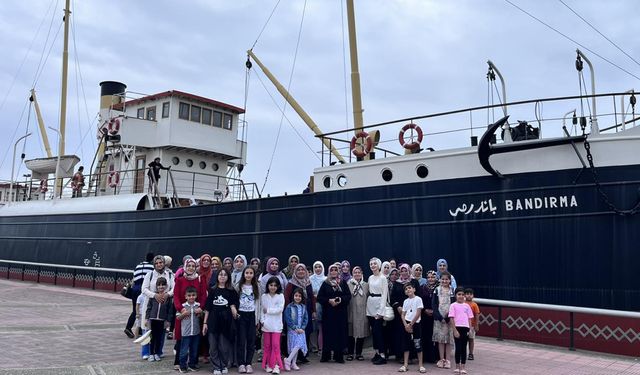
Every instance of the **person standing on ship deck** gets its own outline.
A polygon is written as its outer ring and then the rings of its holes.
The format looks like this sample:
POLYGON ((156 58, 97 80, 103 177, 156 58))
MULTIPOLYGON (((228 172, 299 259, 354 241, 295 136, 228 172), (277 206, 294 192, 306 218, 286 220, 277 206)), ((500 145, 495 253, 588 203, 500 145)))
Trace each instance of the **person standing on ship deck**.
POLYGON ((154 194, 159 194, 158 187, 158 183, 161 176, 159 171, 163 169, 168 170, 172 167, 165 167, 160 163, 161 159, 160 157, 156 157, 153 162, 148 164, 149 170, 147 174, 149 178, 149 193, 154 194))
POLYGON ((154 269, 152 262, 154 258, 154 253, 150 252, 145 255, 145 260, 137 265, 133 271, 133 285, 131 286, 132 290, 132 312, 128 319, 124 332, 129 338, 134 338, 135 336, 131 329, 132 329, 136 319, 136 302, 139 296, 142 292, 142 286, 145 275, 154 269))
POLYGON ((71 181, 72 191, 72 198, 81 197, 82 197, 82 191, 85 184, 85 181, 83 173, 84 167, 80 166, 77 171, 73 176, 71 181))

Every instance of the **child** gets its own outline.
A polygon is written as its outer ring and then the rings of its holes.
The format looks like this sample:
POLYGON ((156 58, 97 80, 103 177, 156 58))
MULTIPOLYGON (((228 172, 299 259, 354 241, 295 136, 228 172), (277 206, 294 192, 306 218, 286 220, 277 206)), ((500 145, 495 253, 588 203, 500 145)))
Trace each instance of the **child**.
POLYGON ((217 273, 216 278, 217 282, 214 287, 210 289, 205 305, 205 314, 202 332, 204 336, 208 334, 210 360, 213 366, 213 374, 218 375, 228 373, 227 365, 230 359, 233 320, 237 318, 238 294, 231 286, 230 272, 223 268, 217 273))
POLYGON ((182 374, 188 371, 194 371, 197 369, 198 355, 198 346, 200 339, 200 316, 202 312, 200 305, 196 300, 198 296, 197 289, 192 286, 186 288, 185 294, 186 302, 182 304, 182 308, 180 312, 176 314, 176 318, 181 321, 181 343, 179 363, 179 370, 182 374), (189 361, 187 368, 187 357, 189 361))
MULTIPOLYGON (((136 303, 136 320, 133 327, 139 327, 133 330, 136 337, 144 334, 147 330, 141 322, 142 310, 142 306, 144 306, 146 297, 144 294, 140 293, 137 298, 136 303)), ((149 345, 147 344, 141 346, 141 355, 143 360, 148 360, 149 356, 149 345)))
POLYGON ((455 289, 456 302, 451 304, 448 315, 451 318, 450 325, 454 335, 455 341, 455 356, 456 368, 454 371, 455 374, 468 374, 465 368, 466 360, 466 354, 468 335, 471 324, 471 320, 474 316, 470 306, 465 303, 465 293, 463 288, 460 287, 455 289))
POLYGON ((473 301, 474 295, 473 289, 469 288, 464 288, 466 303, 470 306, 474 316, 471 322, 471 326, 469 332, 469 349, 468 360, 474 360, 474 346, 475 336, 478 331, 479 333, 479 316, 480 312, 478 304, 473 301))
POLYGON ((256 347, 255 343, 256 339, 256 329, 259 325, 261 312, 260 306, 259 289, 256 276, 256 270, 250 266, 244 269, 237 288, 239 295, 239 317, 237 321, 237 344, 236 353, 239 366, 238 373, 253 373, 252 362, 256 347))
POLYGON ((264 344, 264 350, 262 362, 262 366, 267 373, 280 374, 280 369, 283 365, 280 355, 280 338, 283 327, 282 316, 284 308, 284 299, 282 286, 280 280, 277 276, 271 276, 266 283, 267 291, 261 297, 262 313, 261 320, 264 344))
POLYGON ((284 361, 284 367, 286 371, 295 370, 299 370, 296 361, 299 351, 306 355, 308 350, 306 340, 305 330, 308 323, 308 318, 303 289, 298 288, 293 291, 293 301, 287 306, 284 314, 287 327, 287 339, 289 356, 284 361))
POLYGON ((440 285, 435 290, 432 301, 432 307, 434 319, 434 326, 432 340, 438 343, 438 347, 440 359, 437 363, 437 368, 451 368, 450 360, 446 358, 450 356, 450 348, 453 343, 453 338, 452 331, 449 326, 449 313, 450 305, 454 300, 453 294, 450 286, 451 276, 447 271, 443 271, 440 276, 440 285))
POLYGON ((421 336, 422 328, 420 324, 422 311, 424 307, 421 297, 415 295, 416 290, 412 283, 407 283, 404 287, 404 291, 407 297, 403 303, 401 320, 404 327, 404 337, 403 341, 404 351, 404 364, 400 367, 399 372, 407 372, 410 351, 415 350, 417 354, 419 365, 419 373, 426 373, 426 370, 423 366, 423 361, 421 341, 421 336))
POLYGON ((160 356, 165 330, 168 326, 168 315, 171 302, 165 292, 167 288, 167 280, 163 277, 158 277, 156 281, 156 291, 155 298, 149 299, 145 316, 148 318, 146 326, 151 332, 150 353, 148 359, 149 362, 158 361, 162 360, 160 356))

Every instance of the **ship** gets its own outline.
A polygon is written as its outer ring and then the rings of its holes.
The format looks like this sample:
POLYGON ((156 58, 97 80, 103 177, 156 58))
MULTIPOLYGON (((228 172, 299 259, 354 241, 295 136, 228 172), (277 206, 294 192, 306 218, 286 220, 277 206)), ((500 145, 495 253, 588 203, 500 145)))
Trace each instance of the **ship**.
MULTIPOLYGON (((372 256, 422 263, 426 270, 439 258, 447 258, 457 280, 487 298, 636 311, 640 309, 640 283, 634 272, 640 268, 637 246, 640 241, 640 128, 625 110, 603 109, 603 103, 636 102, 633 91, 596 93, 594 68, 584 53, 576 50, 576 66, 591 73, 592 91, 569 97, 538 98, 524 101, 500 103, 364 125, 359 96, 354 95, 354 127, 324 134, 258 58, 253 50, 248 50, 247 69, 257 64, 315 133, 322 148, 322 164, 313 171, 306 193, 263 197, 256 185, 241 180, 248 145, 241 135, 243 108, 178 90, 131 98, 124 82, 102 81, 98 133, 100 145, 88 167, 87 183, 82 197, 73 198, 70 182, 78 162, 71 154, 34 160, 28 197, 21 201, 11 193, 0 209, 0 258, 6 260, 109 268, 133 268, 149 251, 174 257, 207 253, 228 257, 240 253, 250 257, 274 256, 284 260, 291 254, 299 254, 304 262, 350 259, 351 264, 366 265, 372 256), (421 123, 497 110, 502 115, 469 139, 469 146, 438 150, 428 147, 421 123), (551 123, 564 133, 554 137, 543 137, 543 124, 512 119, 510 113, 537 103, 560 103, 551 123), (149 172, 148 164, 159 156, 163 165, 159 181, 149 172)), ((348 1, 352 51, 353 91, 359 93, 352 1, 348 1)), ((503 79, 496 65, 489 61, 488 77, 503 79)), ((308 173, 295 171, 306 184, 308 173)))

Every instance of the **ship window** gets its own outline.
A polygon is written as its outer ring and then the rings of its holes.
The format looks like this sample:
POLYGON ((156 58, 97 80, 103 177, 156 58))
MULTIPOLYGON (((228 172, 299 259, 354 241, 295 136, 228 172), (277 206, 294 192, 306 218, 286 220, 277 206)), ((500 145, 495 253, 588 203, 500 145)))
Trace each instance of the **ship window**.
POLYGON ((190 105, 186 103, 180 102, 179 109, 179 117, 180 119, 189 120, 189 117, 190 105))
POLYGON ((175 156, 172 158, 172 162, 174 165, 178 165, 180 161, 179 157, 175 156))
POLYGON ((425 178, 427 177, 429 172, 427 167, 425 165, 421 164, 417 166, 416 171, 417 176, 421 178, 425 178))
POLYGON ((216 127, 222 127, 222 113, 217 111, 214 111, 213 114, 213 126, 216 127))
POLYGON ((224 114, 224 120, 223 125, 224 129, 232 130, 232 115, 226 114, 224 114))
POLYGON ((142 119, 144 119, 144 115, 145 109, 143 108, 138 108, 137 111, 137 118, 142 119))
POLYGON ((191 159, 187 159, 186 162, 187 167, 192 167, 193 165, 193 160, 191 159))
POLYGON ((220 166, 216 163, 214 163, 212 164, 212 168, 214 171, 218 171, 219 167, 220 166))
POLYGON ((206 125, 211 125, 212 123, 212 110, 204 108, 202 110, 202 123, 206 125))
POLYGON ((201 169, 205 169, 206 167, 206 162, 202 161, 200 163, 199 161, 199 166, 201 169))
POLYGON ((325 176, 323 179, 323 184, 325 188, 329 189, 332 185, 332 180, 330 176, 325 176))
POLYGON ((382 179, 387 182, 391 181, 392 177, 393 179, 393 174, 390 169, 386 169, 386 168, 382 171, 381 176, 382 174, 382 179))
POLYGON ((162 118, 167 118, 169 117, 170 107, 170 102, 166 102, 162 104, 162 118))
POLYGON ((150 107, 146 108, 146 119, 148 120, 155 121, 156 119, 156 107, 154 106, 152 107, 150 107))
POLYGON ((337 183, 340 187, 344 187, 347 183, 347 177, 344 175, 339 175, 337 178, 337 183))
POLYGON ((194 122, 200 122, 201 120, 201 107, 193 105, 191 107, 191 111, 190 120, 194 122))

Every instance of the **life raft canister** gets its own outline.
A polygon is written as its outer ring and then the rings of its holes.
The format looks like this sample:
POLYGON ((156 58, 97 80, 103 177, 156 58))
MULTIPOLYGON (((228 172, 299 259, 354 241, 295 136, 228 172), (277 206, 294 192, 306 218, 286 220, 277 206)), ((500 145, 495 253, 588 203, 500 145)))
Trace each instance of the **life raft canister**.
POLYGON ((417 124, 413 123, 405 124, 399 133, 399 141, 400 145, 406 149, 413 150, 419 148, 420 145, 423 139, 423 133, 421 129, 417 124), (409 143, 405 141, 404 133, 410 129, 415 130, 417 134, 417 140, 409 143))
POLYGON ((112 118, 109 122, 107 126, 108 133, 112 135, 117 135, 120 129, 121 122, 119 118, 112 118))
POLYGON ((114 188, 119 185, 120 180, 120 176, 119 172, 115 171, 111 171, 108 176, 107 182, 109 187, 114 188))
POLYGON ((361 132, 356 133, 352 139, 350 143, 350 149, 353 154, 357 157, 361 158, 369 154, 373 147, 373 141, 367 132, 363 131, 359 131, 361 132), (358 139, 363 139, 362 144, 358 145, 357 143, 358 139), (357 146, 361 146, 361 149, 358 149, 357 146))
POLYGON ((42 193, 46 193, 48 190, 47 180, 46 179, 42 179, 40 182, 40 192, 42 193))

